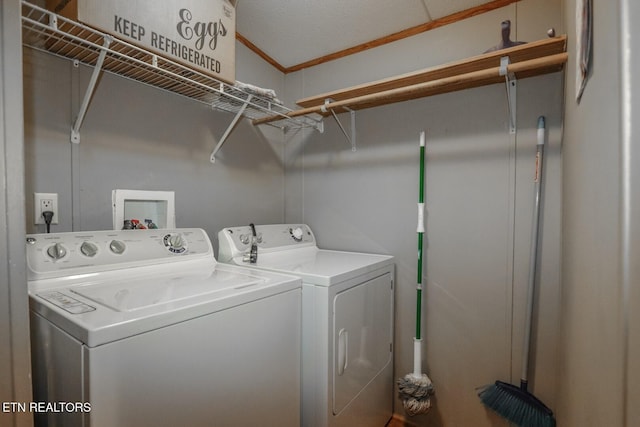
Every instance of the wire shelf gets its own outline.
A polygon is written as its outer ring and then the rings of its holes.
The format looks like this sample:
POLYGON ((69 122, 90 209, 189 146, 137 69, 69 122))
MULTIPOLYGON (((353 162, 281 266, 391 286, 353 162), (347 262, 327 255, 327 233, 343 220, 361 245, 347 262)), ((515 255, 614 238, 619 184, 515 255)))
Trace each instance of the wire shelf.
POLYGON ((291 118, 286 115, 292 110, 270 99, 238 88, 107 34, 56 14, 26 1, 22 1, 22 13, 23 45, 90 66, 96 67, 101 52, 106 51, 101 70, 180 95, 205 104, 215 109, 236 114, 242 110, 242 115, 252 120, 256 120, 272 116, 283 117, 271 123, 276 127, 286 130, 312 127, 318 129, 321 125, 321 119, 309 116, 291 118))

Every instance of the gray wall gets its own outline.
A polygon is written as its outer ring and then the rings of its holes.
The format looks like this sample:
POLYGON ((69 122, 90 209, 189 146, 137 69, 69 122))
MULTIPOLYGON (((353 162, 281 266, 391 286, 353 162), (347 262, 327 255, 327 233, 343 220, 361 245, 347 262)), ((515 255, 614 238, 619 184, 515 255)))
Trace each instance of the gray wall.
MULTIPOLYGON (((71 62, 25 48, 24 74, 26 153, 27 232, 43 232, 44 226, 33 225, 33 192, 59 193, 59 224, 50 226, 52 231, 112 229, 111 190, 116 189, 165 190, 176 191, 176 224, 180 227, 203 227, 214 240, 219 229, 236 224, 282 222, 284 205, 282 153, 282 131, 269 127, 255 128, 247 121, 241 121, 218 154, 216 164, 209 163, 210 153, 233 118, 233 114, 213 111, 205 105, 106 73, 102 75, 80 132, 81 140, 79 145, 69 143, 70 131, 92 71, 84 65, 76 69, 71 62)), ((237 79, 282 91, 283 76, 239 44, 237 48, 237 79)))
MULTIPOLYGON (((29 334, 24 243, 25 224, 24 219, 24 180, 23 137, 22 123, 23 119, 21 85, 22 80, 20 28, 20 6, 18 0, 0 2, 0 186, 2 193, 0 200, 0 320, 0 351, 0 402, 27 402, 31 400, 29 334)), ((32 415, 27 413, 1 411, 0 416, 0 426, 27 426, 32 424, 32 415)))
MULTIPOLYGON (((560 281, 561 160, 560 153, 563 99, 563 77, 561 73, 519 81, 517 98, 518 134, 509 135, 505 86, 496 85, 357 112, 358 149, 354 154, 331 117, 325 121, 325 134, 308 131, 287 143, 286 221, 305 221, 315 230, 321 247, 394 254, 397 266, 395 357, 396 377, 412 371, 412 339, 414 335, 419 131, 427 130, 426 215, 426 276, 423 365, 436 387, 435 408, 428 414, 411 419, 422 426, 475 426, 506 425, 482 407, 474 389, 497 379, 515 382, 519 380, 531 223, 536 119, 545 114, 549 125, 546 167, 541 273, 534 359, 537 367, 531 379, 534 392, 551 407, 556 407, 560 281)), ((411 38, 286 76, 288 96, 294 99, 475 55, 497 43, 500 21, 510 18, 514 26, 513 39, 533 41, 544 38, 550 26, 562 30, 561 5, 556 1, 526 1, 411 38)), ((405 415, 400 401, 396 399, 396 413, 405 415)), ((339 117, 349 127, 348 113, 339 117)))
MULTIPOLYGON (((638 161, 638 87, 636 80, 639 71, 637 51, 640 34, 636 26, 640 13, 636 2, 623 0, 619 2, 594 1, 594 25, 593 70, 580 104, 576 104, 574 96, 576 61, 570 61, 567 73, 567 94, 563 160, 564 213, 562 222, 564 239, 562 254, 564 267, 561 320, 563 330, 559 409, 559 425, 576 426, 637 426, 640 422, 638 408, 640 373, 638 369, 639 277, 638 189, 640 165, 638 161)), ((574 28, 576 0, 566 0, 565 5, 568 27, 574 28)), ((571 58, 577 56, 575 39, 570 38, 569 51, 571 58)))
MULTIPOLYGON (((595 1, 593 73, 580 104, 575 104, 575 60, 568 63, 566 119, 564 146, 564 206, 563 229, 564 234, 563 257, 564 266, 562 323, 564 330, 562 369, 563 373, 562 384, 565 390, 560 401, 560 423, 568 425, 598 426, 603 425, 622 426, 623 412, 621 389, 623 385, 623 350, 621 293, 619 267, 620 188, 619 181, 620 151, 619 147, 620 135, 619 121, 620 111, 619 51, 617 44, 620 33, 601 29, 619 27, 618 10, 607 3, 595 1), (596 367, 598 380, 586 374, 596 367), (599 402, 585 411, 585 402, 599 402)), ((574 28, 574 18, 569 11, 575 9, 575 1, 566 1, 568 27, 574 28)), ((575 55, 575 38, 569 42, 569 51, 575 55)))
POLYGON ((636 119, 640 110, 640 86, 634 78, 640 74, 640 56, 637 48, 640 44, 640 32, 636 24, 640 18, 640 4, 632 0, 621 0, 621 18, 622 62, 622 143, 623 163, 621 168, 622 208, 621 244, 622 250, 621 271, 623 292, 624 334, 626 339, 624 404, 626 426, 640 425, 640 347, 640 265, 637 261, 640 256, 640 122, 636 119))

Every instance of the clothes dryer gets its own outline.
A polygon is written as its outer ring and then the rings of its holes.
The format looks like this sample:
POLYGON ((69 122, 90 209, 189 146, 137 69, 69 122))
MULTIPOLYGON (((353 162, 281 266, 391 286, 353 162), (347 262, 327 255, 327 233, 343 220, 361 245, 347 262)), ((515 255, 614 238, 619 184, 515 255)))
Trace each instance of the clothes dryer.
POLYGON ((296 275, 303 280, 302 327, 302 426, 309 427, 363 426, 380 427, 386 425, 393 412, 393 337, 394 267, 393 256, 318 249, 314 233, 304 223, 229 227, 219 231, 219 261, 237 265, 250 266, 267 271, 296 275))

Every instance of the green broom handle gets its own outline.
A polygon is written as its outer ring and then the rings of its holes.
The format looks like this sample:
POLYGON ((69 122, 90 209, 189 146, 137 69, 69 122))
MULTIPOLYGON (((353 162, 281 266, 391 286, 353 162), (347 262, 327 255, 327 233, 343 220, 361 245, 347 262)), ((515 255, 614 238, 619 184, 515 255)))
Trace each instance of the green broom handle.
POLYGON ((424 218, 424 184, 425 162, 425 133, 423 130, 420 134, 420 171, 419 190, 418 213, 418 224, 417 228, 418 238, 418 254, 417 277, 416 328, 416 339, 421 340, 421 324, 422 282, 423 250, 424 218))
POLYGON ((525 324, 525 332, 523 346, 521 383, 521 387, 526 391, 527 382, 532 323, 536 274, 538 257, 539 223, 541 207, 542 180, 545 134, 545 120, 544 116, 540 116, 538 123, 536 153, 536 164, 534 184, 535 188, 534 213, 531 240, 530 259, 527 302, 527 308, 525 324))

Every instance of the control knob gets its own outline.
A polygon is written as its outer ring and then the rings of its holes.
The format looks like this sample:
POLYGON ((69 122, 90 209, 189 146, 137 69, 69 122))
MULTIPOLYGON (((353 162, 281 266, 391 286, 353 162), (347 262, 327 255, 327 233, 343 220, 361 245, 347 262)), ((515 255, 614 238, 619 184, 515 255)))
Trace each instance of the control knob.
POLYGON ((166 234, 163 239, 164 244, 170 252, 178 254, 183 253, 187 250, 187 242, 181 234, 166 234))
POLYGON ((109 245, 109 249, 115 254, 120 255, 125 251, 126 247, 125 243, 121 241, 117 240, 112 240, 109 245))
POLYGON ((63 258, 66 256, 67 252, 66 248, 61 244, 59 243, 55 243, 55 244, 49 247, 46 252, 48 256, 54 260, 58 260, 63 258))
POLYGON ((98 250, 98 248, 94 243, 87 241, 86 241, 81 244, 80 249, 81 253, 86 256, 89 257, 93 257, 97 254, 98 250))
POLYGON ((290 229, 290 232, 293 239, 297 242, 298 242, 302 241, 303 235, 303 229, 302 231, 301 227, 297 227, 294 229, 290 229))

